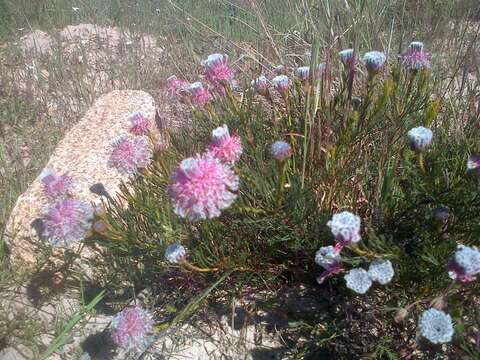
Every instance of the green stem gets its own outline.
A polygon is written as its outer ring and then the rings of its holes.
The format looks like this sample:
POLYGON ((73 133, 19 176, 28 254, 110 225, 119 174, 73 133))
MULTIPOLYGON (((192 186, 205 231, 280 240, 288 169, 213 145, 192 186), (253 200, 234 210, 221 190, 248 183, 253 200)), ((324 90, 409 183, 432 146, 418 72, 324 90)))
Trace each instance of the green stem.
POLYGON ((424 157, 422 152, 417 152, 417 159, 418 165, 422 174, 425 174, 424 157))
POLYGON ((277 191, 275 204, 277 209, 278 210, 281 206, 283 199, 284 192, 286 179, 286 165, 287 161, 278 161, 277 164, 279 176, 279 180, 277 186, 277 191))

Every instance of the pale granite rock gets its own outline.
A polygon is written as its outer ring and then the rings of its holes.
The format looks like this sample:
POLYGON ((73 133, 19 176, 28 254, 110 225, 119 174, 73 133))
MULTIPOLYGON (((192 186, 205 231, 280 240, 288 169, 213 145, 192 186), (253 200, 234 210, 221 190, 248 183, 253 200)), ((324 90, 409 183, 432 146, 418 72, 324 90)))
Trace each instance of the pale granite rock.
MULTIPOLYGON (((95 203, 100 201, 100 196, 92 192, 90 188, 95 184, 103 184, 107 192, 113 196, 118 192, 120 183, 128 178, 107 164, 112 150, 112 140, 123 134, 127 134, 130 127, 129 117, 133 112, 142 111, 148 119, 153 132, 155 132, 155 106, 153 98, 147 92, 125 90, 123 91, 113 91, 99 98, 80 121, 73 127, 59 143, 44 170, 52 170, 59 174, 68 173, 73 177, 75 184, 75 190, 74 197, 81 200, 95 203)), ((35 247, 41 242, 32 223, 41 218, 43 211, 48 204, 43 192, 41 180, 37 177, 24 194, 19 197, 7 223, 6 230, 8 244, 10 249, 12 263, 22 259, 28 264, 34 264, 36 257, 35 247)))

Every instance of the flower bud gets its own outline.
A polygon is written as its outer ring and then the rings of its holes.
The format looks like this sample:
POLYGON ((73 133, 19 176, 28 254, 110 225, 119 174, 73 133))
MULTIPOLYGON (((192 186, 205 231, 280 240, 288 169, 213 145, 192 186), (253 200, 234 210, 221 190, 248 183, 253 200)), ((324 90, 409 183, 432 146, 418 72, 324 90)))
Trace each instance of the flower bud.
POLYGON ((268 93, 268 81, 266 77, 265 76, 261 76, 251 81, 251 86, 255 92, 265 97, 268 93))
POLYGON ((354 49, 347 49, 340 51, 338 54, 342 63, 347 67, 349 67, 355 62, 355 58, 354 49))
POLYGON ((368 71, 370 75, 373 75, 377 73, 381 70, 384 65, 386 58, 385 54, 383 52, 375 51, 370 51, 372 52, 368 52, 364 55, 363 60, 368 71))
POLYGON ((271 147, 271 153, 272 155, 277 161, 282 162, 289 158, 292 154, 292 150, 290 145, 289 144, 285 142, 280 140, 273 143, 271 147))
POLYGON ((408 315, 409 312, 408 311, 406 308, 400 308, 396 313, 394 319, 395 323, 399 324, 403 322, 408 315))
POLYGON ((288 92, 290 80, 289 79, 286 75, 279 75, 272 79, 272 81, 273 85, 276 90, 283 95, 287 94, 288 92))

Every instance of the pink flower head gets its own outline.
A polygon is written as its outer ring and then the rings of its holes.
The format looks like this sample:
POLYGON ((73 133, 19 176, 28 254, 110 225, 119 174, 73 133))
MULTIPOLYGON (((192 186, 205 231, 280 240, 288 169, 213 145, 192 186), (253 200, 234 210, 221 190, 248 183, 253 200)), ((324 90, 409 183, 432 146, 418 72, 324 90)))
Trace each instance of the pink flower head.
POLYGON ((288 93, 290 82, 289 78, 285 75, 278 75, 272 79, 272 82, 274 87, 280 94, 284 95, 288 93))
POLYGON ((93 217, 93 208, 88 204, 79 200, 67 199, 56 203, 47 209, 43 221, 43 236, 54 246, 67 246, 79 242, 84 239, 91 227, 91 221, 93 217))
POLYGON ((132 125, 129 132, 135 135, 146 135, 149 129, 149 122, 146 116, 141 112, 135 112, 129 118, 130 121, 132 125))
POLYGON ((189 93, 190 92, 191 96, 191 100, 193 105, 199 108, 203 108, 206 104, 212 100, 213 98, 208 88, 204 87, 202 83, 200 82, 195 82, 191 84, 190 84, 188 88, 189 93))
POLYGON ((202 61, 202 65, 205 67, 205 76, 208 81, 216 87, 221 86, 225 86, 231 82, 233 78, 233 72, 228 61, 228 55, 224 54, 210 54, 206 60, 202 61))
POLYGON ((152 155, 146 138, 142 137, 137 137, 133 138, 124 136, 114 142, 114 148, 110 157, 110 166, 114 167, 124 174, 132 175, 136 173, 138 169, 145 168, 148 164, 152 155))
POLYGON ((174 207, 174 212, 178 215, 191 221, 196 221, 201 219, 214 218, 220 216, 221 211, 231 206, 237 196, 234 192, 238 190, 239 184, 239 178, 229 166, 223 164, 208 152, 204 154, 189 158, 183 160, 171 176, 171 182, 169 186, 168 191, 174 207))
POLYGON ((167 77, 168 91, 171 97, 180 95, 187 90, 189 84, 188 82, 184 80, 180 80, 174 75, 173 75, 168 78, 167 77))
POLYGON ((209 145, 208 150, 213 156, 225 164, 232 165, 237 161, 238 161, 243 151, 240 137, 236 135, 230 135, 227 125, 224 124, 223 126, 217 128, 212 131, 212 139, 209 145))
POLYGON ((284 141, 279 140, 279 141, 274 142, 271 147, 271 153, 275 160, 282 162, 288 159, 292 154, 292 150, 290 145, 284 141))
POLYGON ((268 81, 266 77, 262 75, 262 76, 259 77, 251 81, 251 86, 254 90, 257 93, 263 96, 267 96, 268 92, 268 88, 269 86, 268 81))
POLYGON ((474 247, 470 247, 462 245, 458 245, 457 250, 453 258, 449 261, 447 266, 449 270, 449 276, 453 279, 457 281, 464 282, 470 282, 476 280, 476 275, 480 274, 480 252, 478 248, 474 247))
POLYGON ((471 154, 468 159, 467 162, 467 170, 474 171, 479 175, 480 175, 480 154, 471 154))
POLYGON ((402 63, 405 68, 411 71, 415 71, 424 69, 428 69, 430 66, 430 60, 431 56, 423 50, 423 42, 412 42, 409 46, 405 54, 402 55, 402 63))
POLYGON ((331 220, 327 224, 336 240, 338 246, 335 247, 340 250, 343 246, 358 242, 361 240, 360 229, 361 220, 359 216, 353 214, 347 211, 345 211, 337 214, 334 214, 331 220))
POLYGON ((149 312, 137 306, 133 308, 127 308, 118 313, 112 320, 110 333, 113 340, 118 346, 128 351, 135 351, 139 352, 145 350, 148 344, 148 335, 153 329, 153 322, 152 317, 149 312))
POLYGON ((43 184, 43 190, 46 197, 51 201, 63 199, 72 194, 74 186, 72 177, 67 174, 58 175, 53 172, 48 171, 40 176, 43 184))
POLYGON ((330 276, 343 272, 342 260, 339 250, 332 246, 326 246, 319 249, 316 253, 315 258, 315 262, 319 265, 323 267, 325 271, 321 273, 317 280, 318 283, 321 284, 330 276))

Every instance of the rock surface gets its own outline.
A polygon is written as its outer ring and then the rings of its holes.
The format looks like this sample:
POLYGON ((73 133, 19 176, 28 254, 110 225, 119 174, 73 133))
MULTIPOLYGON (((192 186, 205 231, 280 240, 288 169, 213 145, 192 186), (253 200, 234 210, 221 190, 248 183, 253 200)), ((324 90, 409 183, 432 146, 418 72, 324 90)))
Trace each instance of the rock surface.
MULTIPOLYGON (((90 189, 93 184, 103 184, 107 192, 111 195, 116 195, 121 182, 128 178, 107 164, 112 150, 112 139, 128 132, 130 125, 129 117, 133 112, 140 111, 144 113, 149 120, 153 131, 155 127, 155 106, 153 98, 144 91, 124 91, 113 91, 99 98, 80 121, 73 127, 59 143, 44 170, 52 170, 59 174, 68 173, 75 180, 75 198, 89 202, 99 202, 100 198, 98 194, 93 193, 90 189)), ((38 177, 18 199, 7 223, 6 232, 12 261, 23 260, 29 264, 34 264, 36 257, 35 249, 40 241, 32 223, 41 217, 44 209, 48 203, 43 193, 41 181, 38 177)))

